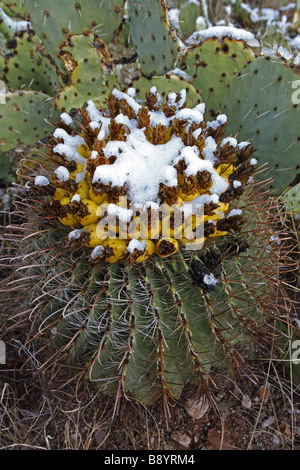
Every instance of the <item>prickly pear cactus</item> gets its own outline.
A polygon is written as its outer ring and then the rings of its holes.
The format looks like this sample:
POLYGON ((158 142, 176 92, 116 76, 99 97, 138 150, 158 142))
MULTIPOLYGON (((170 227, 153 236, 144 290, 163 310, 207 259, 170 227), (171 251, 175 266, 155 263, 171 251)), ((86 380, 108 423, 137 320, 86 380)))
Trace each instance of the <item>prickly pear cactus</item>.
POLYGON ((143 74, 147 76, 162 75, 171 70, 175 67, 177 59, 179 46, 177 35, 168 22, 168 16, 166 2, 163 0, 138 0, 134 2, 128 2, 128 11, 133 39, 137 52, 143 74))
POLYGON ((109 114, 104 114, 91 100, 73 117, 63 112, 45 151, 45 163, 39 166, 36 176, 27 175, 28 224, 33 224, 33 232, 29 238, 27 232, 21 249, 25 256, 22 272, 27 279, 34 279, 30 297, 30 318, 40 333, 50 335, 59 357, 64 358, 78 375, 84 374, 106 393, 114 395, 118 401, 121 396, 132 397, 147 405, 162 396, 167 407, 169 397, 178 398, 186 384, 208 385, 215 369, 227 367, 249 374, 243 349, 249 353, 252 345, 273 340, 268 325, 274 313, 272 297, 277 275, 277 264, 272 254, 270 236, 272 232, 266 205, 257 207, 258 198, 252 199, 247 184, 255 170, 252 145, 226 136, 226 118, 223 114, 210 123, 205 121, 205 106, 202 102, 191 109, 185 107, 186 92, 171 93, 163 100, 153 86, 146 94, 146 101, 136 100, 133 87, 126 94, 116 89, 108 96, 109 114))
POLYGON ((196 29, 196 21, 199 16, 201 11, 200 7, 200 3, 193 1, 187 1, 180 7, 179 22, 179 26, 182 39, 186 38, 192 34, 196 29))
POLYGON ((117 30, 121 22, 124 5, 124 0, 106 0, 101 2, 94 0, 74 2, 73 0, 55 1, 42 0, 38 2, 34 0, 25 0, 25 4, 26 10, 30 15, 32 27, 41 39, 46 49, 55 61, 62 72, 66 73, 67 70, 60 59, 60 52, 62 45, 66 40, 69 35, 83 34, 92 31, 108 43, 113 37, 114 31, 117 30))
POLYGON ((5 0, 1 1, 1 7, 6 14, 13 18, 25 18, 26 14, 26 10, 24 5, 24 1, 22 0, 8 1, 5 0))
POLYGON ((8 53, 6 54, 4 72, 4 80, 8 83, 11 90, 26 89, 30 88, 30 90, 41 92, 53 97, 62 86, 62 81, 59 76, 55 65, 43 48, 39 38, 31 31, 24 31, 8 43, 8 53))
POLYGON ((207 108, 207 114, 213 118, 220 112, 222 112, 222 102, 227 93, 227 87, 236 73, 240 73, 243 68, 247 63, 253 61, 255 56, 252 49, 244 41, 233 39, 229 37, 217 38, 213 38, 204 39, 204 41, 191 47, 184 56, 179 65, 180 68, 192 77, 192 84, 201 94, 203 100, 206 104, 207 108))
POLYGON ((69 36, 68 45, 63 48, 61 58, 70 75, 70 84, 65 87, 57 97, 56 104, 59 110, 68 112, 73 108, 80 107, 92 97, 100 105, 105 106, 109 90, 117 83, 117 76, 111 73, 113 60, 109 52, 107 45, 100 39, 91 34, 86 33, 81 35, 69 36))
POLYGON ((286 207, 286 210, 294 215, 300 213, 300 183, 299 183, 294 186, 290 188, 286 191, 282 197, 286 207))
POLYGON ((44 138, 49 135, 49 125, 44 119, 50 119, 58 116, 52 105, 51 98, 46 94, 35 91, 19 91, 12 93, 7 93, 5 97, 6 101, 5 105, 1 105, 0 112, 1 133, 0 140, 0 148, 2 153, 18 147, 19 145, 24 146, 32 145, 39 140, 44 138))
POLYGON ((293 181, 299 169, 300 138, 299 125, 300 114, 299 101, 299 67, 295 66, 292 60, 288 61, 282 57, 275 56, 269 57, 260 56, 244 67, 236 77, 229 83, 222 107, 230 122, 229 129, 233 134, 237 133, 243 139, 247 134, 256 149, 256 157, 261 164, 267 164, 268 171, 261 174, 263 178, 272 180, 270 186, 273 194, 280 194, 293 181))
MULTIPOLYGON (((4 20, 1 24, 0 35, 0 79, 4 80, 9 92, 6 96, 8 106, 1 106, 0 118, 5 124, 1 130, 0 149, 3 153, 16 149, 20 150, 25 146, 33 146, 37 140, 45 138, 45 129, 51 130, 46 121, 55 120, 59 113, 66 112, 79 107, 92 98, 98 106, 105 108, 109 91, 117 85, 123 90, 132 85, 133 80, 141 76, 141 68, 146 75, 163 74, 174 67, 178 53, 178 41, 176 35, 168 23, 167 9, 163 1, 141 4, 129 2, 126 10, 124 0, 97 2, 93 0, 86 2, 55 2, 27 0, 19 5, 12 2, 4 2, 7 11, 13 16, 19 14, 31 21, 21 21, 23 30, 16 28, 15 32, 4 20), (138 43, 141 33, 147 43, 150 36, 153 50, 138 43), (128 36, 127 46, 120 44, 120 33, 128 36), (129 72, 129 78, 123 79, 127 63, 132 64, 132 68, 129 72), (136 53, 130 40, 133 35, 135 39, 136 53), (39 116, 30 111, 37 107, 39 116), (37 120, 44 124, 36 126, 37 120)), ((171 91, 179 89, 177 76, 161 85, 171 91)), ((190 91, 190 101, 198 102, 201 98, 192 85, 186 84, 190 91)), ((146 83, 140 82, 142 92, 146 83)))

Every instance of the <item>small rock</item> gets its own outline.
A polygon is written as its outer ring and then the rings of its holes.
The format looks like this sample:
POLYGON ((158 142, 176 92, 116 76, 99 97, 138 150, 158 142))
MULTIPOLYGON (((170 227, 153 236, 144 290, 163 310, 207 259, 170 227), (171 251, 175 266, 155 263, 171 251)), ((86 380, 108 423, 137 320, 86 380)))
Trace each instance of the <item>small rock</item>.
POLYGON ((175 441, 177 442, 183 447, 188 448, 191 442, 191 438, 188 435, 179 433, 178 434, 174 434, 170 437, 175 441))
POLYGON ((251 409, 252 403, 251 399, 248 395, 244 395, 242 400, 242 404, 241 404, 243 408, 250 409, 251 409))

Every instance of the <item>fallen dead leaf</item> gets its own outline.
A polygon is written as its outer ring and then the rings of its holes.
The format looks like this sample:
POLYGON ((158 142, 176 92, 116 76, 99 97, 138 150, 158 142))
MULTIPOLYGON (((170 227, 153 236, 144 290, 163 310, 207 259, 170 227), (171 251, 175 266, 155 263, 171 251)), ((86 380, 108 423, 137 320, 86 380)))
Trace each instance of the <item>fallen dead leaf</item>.
POLYGON ((262 428, 265 428, 271 426, 275 421, 275 420, 274 416, 271 416, 262 423, 262 428))
POLYGON ((257 393, 260 399, 263 403, 266 403, 268 401, 270 394, 269 387, 267 383, 266 385, 262 386, 258 389, 257 393))
POLYGON ((231 420, 236 424, 239 426, 244 429, 246 428, 246 424, 243 418, 234 416, 230 416, 231 420))
POLYGON ((222 436, 222 434, 215 429, 209 429, 208 431, 207 438, 210 445, 211 446, 215 449, 220 450, 235 450, 235 448, 229 441, 226 437, 222 436))
POLYGON ((98 445, 100 445, 103 441, 105 438, 107 433, 103 430, 99 430, 94 433, 94 437, 97 444, 98 445))

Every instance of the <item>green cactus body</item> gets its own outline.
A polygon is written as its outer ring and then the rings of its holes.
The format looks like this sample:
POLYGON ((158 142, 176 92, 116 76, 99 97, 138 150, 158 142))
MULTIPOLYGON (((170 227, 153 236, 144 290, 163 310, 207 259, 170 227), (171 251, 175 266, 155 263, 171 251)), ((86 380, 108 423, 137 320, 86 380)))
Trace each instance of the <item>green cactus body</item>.
POLYGON ((53 109, 53 105, 51 99, 48 95, 34 91, 16 91, 15 93, 6 93, 6 104, 1 106, 1 112, 0 119, 1 127, 0 148, 2 152, 6 152, 21 145, 25 146, 30 145, 49 134, 49 124, 44 121, 44 118, 54 118, 58 115, 53 109))
POLYGON ((3 180, 7 182, 12 182, 14 179, 13 171, 12 170, 10 161, 8 156, 5 154, 0 153, 0 180, 3 180))
POLYGON ((74 35, 81 34, 92 31, 107 42, 113 38, 115 30, 119 27, 122 17, 124 5, 124 0, 102 1, 93 0, 86 2, 74 2, 71 0, 66 0, 63 2, 42 0, 38 2, 31 0, 25 0, 25 4, 26 10, 30 15, 32 27, 41 39, 46 49, 55 61, 62 72, 67 73, 60 59, 60 51, 63 44, 69 35, 74 35))
MULTIPOLYGON (((215 371, 225 367, 249 374, 244 350, 251 351, 257 340, 268 342, 272 338, 268 324, 273 313, 272 300, 277 277, 277 265, 271 251, 273 227, 268 225, 269 214, 257 201, 248 203, 252 193, 244 190, 254 170, 253 150, 249 142, 238 143, 234 138, 224 138, 226 123, 224 118, 208 123, 204 120, 204 103, 190 109, 185 107, 186 92, 171 93, 163 100, 153 85, 142 103, 131 88, 127 94, 114 89, 108 98, 110 118, 99 111, 91 100, 75 115, 80 119, 79 134, 76 122, 64 112, 48 144, 47 162, 53 161, 45 175, 41 174, 42 165, 37 166, 39 173, 33 178, 29 175, 29 204, 34 230, 41 224, 43 228, 25 239, 21 248, 26 254, 21 272, 34 281, 30 294, 31 318, 40 334, 49 335, 57 351, 57 357, 66 360, 75 374, 84 375, 108 395, 132 397, 147 406, 162 396, 166 404, 169 398, 178 399, 187 383, 207 387, 215 371), (192 217, 183 222, 184 233, 176 237, 175 216, 167 215, 174 233, 167 238, 161 231, 143 239, 133 231, 124 236, 124 219, 129 226, 137 219, 121 204, 126 193, 135 203, 147 193, 147 208, 158 202, 172 204, 184 212, 200 198, 205 205, 200 224, 204 229, 200 246, 187 243, 186 227, 198 221, 192 217), (156 165, 166 158, 171 144, 178 148, 165 170, 165 174, 176 174, 177 186, 172 186, 164 178, 153 193, 156 183, 148 181, 153 177, 165 178, 163 171, 158 172, 154 164, 140 174, 136 164, 131 167, 130 163, 137 154, 141 168, 157 150, 156 165), (119 213, 117 237, 109 231, 99 234, 99 223, 116 209, 119 213), (112 172, 112 180, 98 179, 99 171, 108 172, 126 158, 128 142, 130 146, 130 160, 126 169, 126 186, 121 182, 122 168, 112 172), (132 144, 136 135, 143 140, 143 147, 132 144), (150 188, 153 200, 149 206, 148 192, 150 188), (135 189, 140 187, 143 191, 136 196, 135 189)), ((160 220, 162 227, 166 219, 163 215, 160 220)), ((151 229, 156 227, 151 218, 151 229)))
POLYGON ((70 85, 68 85, 60 92, 56 102, 58 109, 68 112, 73 108, 81 107, 87 101, 92 97, 98 103, 104 107, 110 88, 116 83, 116 75, 112 74, 112 59, 108 51, 106 44, 99 40, 92 34, 70 36, 68 46, 62 48, 61 53, 62 60, 69 72, 70 76, 70 85), (98 52, 104 47, 104 53, 98 52), (105 74, 105 67, 108 68, 105 74))
POLYGON ((3 55, 7 48, 6 47, 6 42, 14 37, 14 32, 7 24, 4 20, 0 14, 0 50, 2 55, 3 55))
POLYGON ((196 29, 196 21, 200 14, 201 13, 200 4, 193 1, 191 2, 188 1, 182 5, 180 9, 179 22, 180 31, 182 35, 183 39, 191 35, 196 29))
POLYGON ((207 104, 207 115, 214 117, 218 112, 222 111, 222 102, 227 93, 227 87, 235 73, 239 73, 246 64, 254 59, 254 53, 243 41, 227 38, 226 37, 221 40, 212 38, 208 38, 198 45, 191 47, 178 66, 193 78, 192 83, 197 90, 201 93, 203 101, 207 104))
POLYGON ((15 18, 25 18, 26 14, 26 11, 23 0, 7 1, 3 0, 5 1, 1 1, 0 7, 2 8, 5 13, 11 17, 15 18))
POLYGON ((128 2, 128 12, 132 34, 132 38, 136 48, 143 74, 147 76, 162 75, 174 68, 177 60, 178 52, 178 38, 168 22, 167 9, 164 1, 160 0, 138 0, 134 2, 128 2))
POLYGON ((286 190, 282 197, 287 211, 295 215, 300 212, 300 183, 297 184, 286 190))
POLYGON ((5 79, 8 85, 11 90, 25 89, 29 88, 36 91, 41 92, 53 97, 62 86, 62 82, 57 72, 56 66, 43 49, 39 38, 34 33, 25 31, 21 36, 16 37, 9 54, 7 54, 5 64, 5 79))
POLYGON ((190 82, 186 81, 183 77, 176 76, 175 74, 171 73, 166 76, 162 77, 155 77, 150 78, 142 77, 136 80, 132 83, 133 87, 137 90, 136 96, 139 100, 144 98, 145 91, 149 90, 152 86, 156 87, 157 91, 162 97, 166 96, 171 92, 179 93, 184 87, 187 93, 186 98, 186 104, 191 107, 197 103, 201 102, 201 96, 190 82))
POLYGON ((230 83, 223 101, 223 109, 230 121, 229 131, 235 134, 237 132, 241 139, 245 135, 249 136, 256 149, 256 153, 259 163, 268 165, 268 171, 262 174, 263 179, 272 178, 270 185, 273 194, 282 192, 294 179, 298 161, 297 157, 300 151, 299 126, 299 86, 297 86, 299 79, 299 70, 281 57, 260 57, 247 65, 230 83), (256 92, 248 93, 250 89, 256 92), (270 124, 273 129, 270 133, 270 124))

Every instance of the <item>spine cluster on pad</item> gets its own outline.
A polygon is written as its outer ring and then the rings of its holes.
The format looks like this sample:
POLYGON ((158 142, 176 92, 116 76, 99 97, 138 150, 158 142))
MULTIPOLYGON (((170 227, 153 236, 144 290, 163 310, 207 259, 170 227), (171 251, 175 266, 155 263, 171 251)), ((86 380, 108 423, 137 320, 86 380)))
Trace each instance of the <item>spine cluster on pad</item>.
POLYGON ((135 99, 135 89, 130 88, 126 94, 116 89, 109 95, 107 112, 98 109, 91 99, 73 118, 64 112, 49 142, 49 156, 53 164, 50 174, 38 174, 32 188, 45 196, 45 208, 65 226, 70 227, 68 238, 71 243, 93 248, 92 259, 102 257, 109 262, 127 261, 141 263, 155 254, 164 258, 175 254, 182 245, 190 248, 195 239, 203 244, 206 239, 238 232, 243 224, 242 212, 236 205, 254 171, 256 160, 252 158, 253 148, 249 142, 238 143, 234 137, 225 137, 227 121, 226 115, 220 115, 212 122, 205 122, 205 105, 202 103, 191 109, 185 106, 186 93, 184 89, 178 94, 170 93, 165 100, 158 94, 156 88, 152 86, 144 101, 135 99), (199 206, 203 210, 199 216, 199 206))

